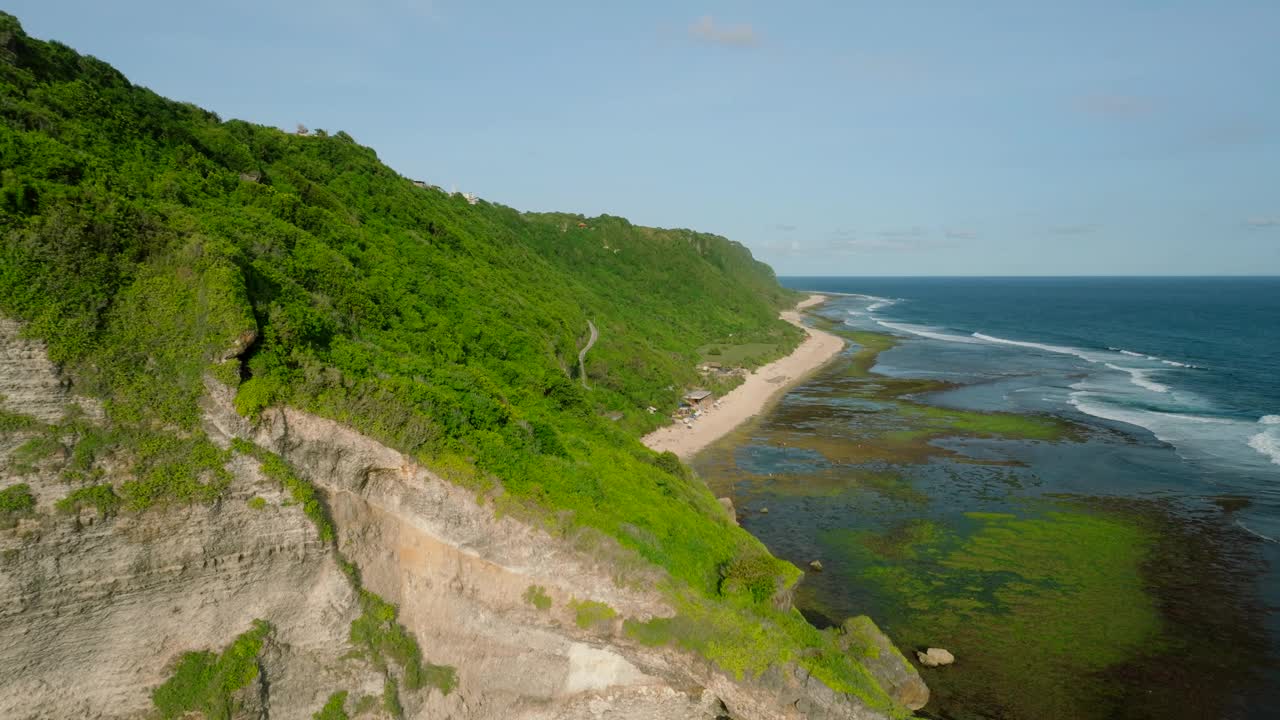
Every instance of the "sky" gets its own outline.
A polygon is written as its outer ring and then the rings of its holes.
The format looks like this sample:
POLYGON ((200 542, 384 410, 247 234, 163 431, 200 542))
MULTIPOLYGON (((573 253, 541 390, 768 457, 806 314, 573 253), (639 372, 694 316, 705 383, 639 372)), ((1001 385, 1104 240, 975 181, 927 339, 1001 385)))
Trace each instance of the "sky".
POLYGON ((643 225, 694 228, 739 240, 782 275, 1143 275, 1280 274, 1280 0, 1128 1, 681 2, 654 0, 641 3, 426 0, 225 0, 216 4, 144 0, 9 0, 5 5, 34 37, 54 39, 113 64, 138 84, 230 117, 279 127, 345 130, 400 173, 524 210, 620 215, 643 225))

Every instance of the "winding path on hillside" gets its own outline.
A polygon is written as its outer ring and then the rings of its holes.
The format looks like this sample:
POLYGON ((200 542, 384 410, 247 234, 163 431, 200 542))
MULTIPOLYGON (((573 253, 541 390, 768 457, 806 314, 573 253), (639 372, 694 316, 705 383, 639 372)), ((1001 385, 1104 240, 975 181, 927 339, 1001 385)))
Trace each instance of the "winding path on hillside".
POLYGON ((593 346, 596 342, 599 336, 598 330, 592 321, 588 320, 588 324, 590 333, 589 339, 585 346, 579 353, 579 365, 580 377, 585 388, 590 389, 587 383, 587 378, 585 368, 585 357, 587 353, 593 346))

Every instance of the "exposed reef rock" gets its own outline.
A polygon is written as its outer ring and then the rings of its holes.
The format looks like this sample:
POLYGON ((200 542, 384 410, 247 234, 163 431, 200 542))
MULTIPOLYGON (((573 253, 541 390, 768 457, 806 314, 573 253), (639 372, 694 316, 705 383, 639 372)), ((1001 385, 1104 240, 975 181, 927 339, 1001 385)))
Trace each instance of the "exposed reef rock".
POLYGON ((955 658, 952 653, 944 649, 931 647, 924 651, 917 651, 917 657, 920 663, 926 667, 935 667, 949 665, 955 662, 955 658))

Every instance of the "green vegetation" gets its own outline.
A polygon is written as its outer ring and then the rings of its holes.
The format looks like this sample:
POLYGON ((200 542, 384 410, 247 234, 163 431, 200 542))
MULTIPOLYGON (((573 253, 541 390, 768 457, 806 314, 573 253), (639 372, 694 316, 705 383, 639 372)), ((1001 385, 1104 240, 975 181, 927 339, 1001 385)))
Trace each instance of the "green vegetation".
POLYGON ((424 662, 420 648, 416 640, 398 621, 396 608, 372 592, 360 590, 362 613, 352 624, 350 632, 350 641, 355 645, 364 649, 369 660, 381 671, 386 672, 391 662, 400 668, 405 685, 410 691, 426 687, 434 687, 447 696, 457 685, 455 668, 424 662))
POLYGON ((775 558, 760 546, 753 544, 744 544, 732 560, 725 564, 721 569, 720 593, 730 598, 745 595, 756 603, 764 603, 770 600, 780 591, 794 584, 801 575, 800 571, 790 564, 775 558))
POLYGON ((552 599, 547 595, 544 587, 539 585, 530 585, 522 595, 523 600, 537 609, 545 611, 550 609, 552 605, 552 599))
POLYGON ((30 491, 30 486, 24 482, 6 487, 0 491, 0 519, 31 513, 35 509, 36 502, 30 491))
POLYGON ((11 468, 15 474, 24 475, 35 472, 38 463, 65 449, 59 440, 56 428, 46 427, 44 431, 31 437, 25 442, 14 449, 11 455, 11 468))
POLYGON ((56 508, 61 512, 75 513, 85 507, 92 507, 96 509, 100 516, 107 517, 115 514, 124 502, 114 491, 110 484, 97 484, 77 489, 55 503, 56 508))
POLYGON ((313 714, 313 720, 349 720, 349 716, 345 710, 345 706, 348 694, 348 691, 339 691, 332 694, 321 709, 321 710, 313 714))
MULTIPOLYGON (((5 433, 38 428, 41 423, 33 417, 20 413, 10 411, 0 407, 0 433, 5 433)), ((0 396, 1 402, 4 396, 0 396)))
POLYGON ((606 625, 617 616, 617 612, 607 604, 595 601, 580 601, 574 600, 569 603, 571 608, 575 613, 575 621, 578 627, 584 629, 591 629, 606 625))
POLYGON ((264 510, 267 506, 267 502, 263 497, 255 496, 248 499, 247 502, 248 507, 255 510, 264 510))
MULTIPOLYGON (((96 458, 110 456, 132 464, 136 479, 118 488, 120 511, 217 500, 226 492, 230 454, 209 443, 198 423, 205 376, 236 390, 235 407, 250 419, 285 403, 348 424, 486 497, 500 497, 501 509, 574 537, 602 534, 668 574, 667 592, 720 635, 688 644, 730 672, 758 672, 777 662, 799 662, 835 686, 885 704, 884 695, 801 618, 774 610, 769 589, 789 585, 794 568, 767 560, 762 545, 729 523, 710 492, 680 464, 658 459, 636 437, 664 422, 685 388, 698 383, 699 348, 762 345, 746 363, 788 351, 802 335, 776 316, 797 298, 741 245, 703 232, 636 227, 622 218, 527 213, 414 187, 344 132, 304 137, 234 120, 154 95, 101 61, 26 35, 14 17, 0 15, 0 312, 21 321, 83 390, 103 400, 107 430, 86 449, 82 481, 92 482, 96 458), (588 364, 589 391, 575 374, 589 318, 601 332, 588 364)), ((403 670, 404 681, 448 689, 456 682, 451 669, 426 665, 385 603, 366 602, 352 641, 403 670)), ((326 543, 335 532, 315 491, 276 456, 239 441, 232 451, 254 456, 304 510, 326 543)), ((390 674, 384 701, 398 707, 398 687, 390 674)), ((110 499, 97 489, 66 504, 110 499)))
POLYGON ((185 653, 180 658, 170 678, 152 692, 152 699, 160 717, 166 720, 187 717, 188 713, 197 712, 209 720, 230 720, 237 715, 238 705, 234 697, 235 692, 249 685, 259 674, 258 657, 272 628, 269 624, 255 619, 252 629, 239 636, 219 654, 207 651, 185 653))
POLYGON ((132 510, 141 510, 163 502, 187 503, 196 502, 209 502, 219 497, 231 481, 231 474, 223 467, 230 458, 230 453, 219 448, 203 436, 183 437, 155 432, 132 436, 130 446, 137 456, 133 471, 134 479, 123 484, 121 491, 126 507, 132 510))
POLYGON ((399 695, 399 688, 394 678, 389 675, 384 679, 384 688, 382 696, 384 710, 393 718, 399 720, 404 717, 404 712, 399 695))
POLYGON ((716 343, 702 346, 697 349, 701 361, 718 363, 725 368, 740 367, 755 368, 768 363, 785 355, 795 346, 795 339, 801 331, 793 326, 788 325, 769 329, 777 335, 773 341, 750 341, 746 339, 736 338, 737 342, 729 343, 716 343))

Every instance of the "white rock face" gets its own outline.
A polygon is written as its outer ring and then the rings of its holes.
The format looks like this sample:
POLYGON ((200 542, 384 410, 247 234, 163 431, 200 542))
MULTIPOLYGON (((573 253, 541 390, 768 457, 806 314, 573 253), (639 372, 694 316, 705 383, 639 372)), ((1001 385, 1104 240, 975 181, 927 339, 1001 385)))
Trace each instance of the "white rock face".
POLYGON ((0 316, 0 407, 32 416, 44 422, 57 422, 62 418, 69 405, 80 404, 86 413, 94 417, 101 417, 101 411, 98 404, 88 399, 73 396, 57 369, 49 360, 43 342, 22 338, 20 324, 0 316))
MULTIPOLYGON (((280 454, 321 491, 336 526, 341 554, 358 566, 365 587, 400 607, 400 620, 418 639, 427 662, 456 667, 459 686, 446 697, 436 690, 400 691, 407 718, 614 718, 644 720, 731 717, 749 719, 883 717, 796 669, 774 669, 755 682, 738 683, 685 652, 633 644, 621 630, 622 617, 644 620, 674 612, 655 590, 656 570, 632 560, 611 541, 589 535, 559 539, 478 503, 474 492, 446 482, 401 454, 334 422, 290 409, 268 411, 255 428, 232 410, 230 390, 209 378, 203 427, 212 439, 225 446, 238 436, 280 454), (619 616, 586 631, 576 626, 570 600, 606 602, 619 616), (537 610, 522 598, 530 585, 540 585, 553 602, 549 610, 537 610)), ((353 697, 381 694, 384 676, 360 658, 350 658, 349 628, 360 607, 331 547, 318 540, 316 529, 249 457, 238 457, 227 466, 235 477, 226 495, 214 505, 161 508, 104 519, 89 509, 76 516, 57 513, 51 505, 70 490, 51 472, 11 478, 6 457, 23 439, 0 437, 0 486, 27 481, 38 499, 38 517, 0 531, 0 719, 139 718, 148 714, 151 690, 166 679, 182 652, 220 649, 259 618, 275 626, 243 717, 308 720, 334 691, 345 690, 353 697), (267 501, 262 510, 247 504, 255 496, 267 501)), ((53 422, 75 398, 36 346, 16 339, 16 325, 0 325, 0 360, 0 386, 22 399, 21 409, 53 422)))

